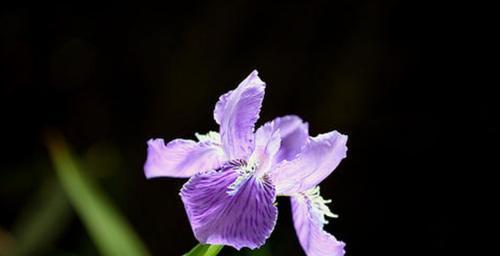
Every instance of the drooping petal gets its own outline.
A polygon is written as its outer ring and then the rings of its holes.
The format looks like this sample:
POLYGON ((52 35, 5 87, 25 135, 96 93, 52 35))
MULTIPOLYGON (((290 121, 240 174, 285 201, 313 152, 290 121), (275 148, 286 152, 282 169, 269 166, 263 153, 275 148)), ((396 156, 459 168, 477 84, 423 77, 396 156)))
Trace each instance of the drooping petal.
POLYGON ((277 164, 275 168, 271 171, 270 176, 276 187, 277 194, 282 195, 289 195, 307 190, 317 185, 331 173, 338 166, 340 162, 346 155, 347 148, 346 144, 347 140, 347 136, 341 134, 336 131, 319 135, 313 138, 310 138, 308 143, 303 149, 301 153, 294 159, 290 161, 284 161, 277 164))
POLYGON ((279 117, 265 124, 258 129, 256 136, 258 136, 259 130, 265 127, 272 127, 273 131, 278 129, 280 132, 281 144, 278 152, 274 159, 274 163, 278 163, 284 160, 291 160, 295 158, 297 154, 301 152, 302 147, 305 146, 309 137, 308 128, 308 124, 303 122, 302 119, 297 116, 293 115, 289 115, 287 116, 279 117))
POLYGON ((253 175, 241 176, 240 172, 230 167, 217 171, 196 174, 185 184, 180 193, 195 236, 202 243, 230 245, 238 250, 245 246, 252 249, 262 246, 274 228, 277 215, 277 209, 273 204, 275 200, 275 189, 268 179, 258 180, 253 175), (229 187, 234 187, 235 191, 230 190, 229 187), (240 184, 234 186, 235 182, 240 184))
POLYGON ((247 159, 250 155, 254 148, 254 125, 258 118, 264 96, 265 84, 258 76, 258 72, 254 71, 243 81, 242 81, 236 89, 221 96, 215 107, 214 114, 214 118, 220 126, 220 132, 223 147, 229 159, 247 159))
POLYGON ((291 203, 294 225, 300 244, 308 256, 341 256, 345 254, 344 246, 346 245, 343 242, 339 241, 332 235, 323 230, 323 226, 327 223, 324 218, 325 213, 332 217, 333 215, 325 205, 330 200, 325 200, 319 196, 319 189, 318 187, 317 194, 301 193, 291 197, 291 203))
POLYGON ((186 178, 190 177, 196 173, 215 169, 221 166, 226 160, 225 155, 219 143, 209 136, 216 137, 213 132, 206 135, 200 135, 200 142, 196 142, 191 140, 179 139, 174 140, 165 145, 164 139, 152 139, 147 142, 148 146, 146 162, 144 166, 145 174, 147 178, 162 177, 173 177, 186 178))

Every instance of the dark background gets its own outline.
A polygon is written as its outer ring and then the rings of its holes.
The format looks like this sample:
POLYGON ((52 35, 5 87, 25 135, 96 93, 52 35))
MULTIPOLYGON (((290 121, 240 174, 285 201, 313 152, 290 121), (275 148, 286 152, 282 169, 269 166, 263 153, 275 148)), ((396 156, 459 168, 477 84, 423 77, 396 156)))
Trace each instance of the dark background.
MULTIPOLYGON (((333 211, 340 215, 325 228, 347 244, 347 255, 449 255, 464 251, 469 243, 469 234, 463 230, 472 219, 466 217, 473 207, 470 193, 461 193, 463 183, 458 182, 475 150, 464 143, 487 137, 497 131, 489 124, 493 115, 487 101, 476 101, 476 95, 450 80, 460 80, 463 74, 454 68, 464 55, 446 37, 458 29, 446 11, 438 11, 435 5, 402 1, 322 1, 311 3, 252 1, 212 1, 184 4, 179 1, 161 7, 143 4, 90 7, 86 5, 9 7, 0 10, 0 99, 2 160, 0 164, 0 241, 16 245, 17 236, 23 236, 23 226, 42 192, 54 183, 54 174, 43 140, 44 130, 53 129, 61 130, 75 151, 89 164, 86 170, 94 176, 129 220, 154 255, 180 255, 196 244, 177 192, 186 180, 166 179, 145 180, 142 168, 145 159, 146 141, 150 138, 193 138, 194 133, 218 129, 212 117, 213 107, 220 95, 233 88, 255 68, 268 86, 259 125, 279 115, 297 114, 310 123, 310 130, 313 135, 335 129, 349 135, 348 156, 337 169, 322 185, 322 196, 333 199, 333 211), (463 101, 455 95, 466 93, 473 100, 463 101), (484 128, 474 130, 476 123, 484 128)), ((60 220, 47 230, 47 241, 36 249, 36 255, 92 255, 98 253, 74 212, 70 209, 59 211, 60 220)), ((280 198, 278 224, 266 247, 274 255, 303 255, 292 226, 288 199, 280 198)), ((476 172, 482 167, 482 161, 473 165, 476 172)), ((222 254, 235 254, 233 249, 225 249, 222 254)))

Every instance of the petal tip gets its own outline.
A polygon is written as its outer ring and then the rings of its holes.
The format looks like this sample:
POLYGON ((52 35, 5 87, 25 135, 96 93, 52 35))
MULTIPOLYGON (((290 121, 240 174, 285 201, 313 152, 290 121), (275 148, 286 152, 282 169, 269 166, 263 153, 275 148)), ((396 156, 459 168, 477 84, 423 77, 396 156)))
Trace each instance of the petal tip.
POLYGON ((259 76, 259 72, 257 70, 253 70, 250 74, 247 79, 249 85, 250 84, 254 85, 256 84, 265 88, 266 84, 259 76))
POLYGON ((143 167, 145 177, 149 180, 150 179, 156 178, 159 176, 158 173, 159 172, 157 168, 155 166, 151 161, 147 160, 143 167))
POLYGON ((146 141, 148 142, 146 142, 148 146, 152 146, 154 144, 162 144, 160 143, 164 144, 164 140, 160 138, 152 138, 150 139, 146 141))
POLYGON ((152 138, 147 141, 147 153, 146 160, 143 166, 144 173, 146 178, 149 179, 153 178, 157 175, 154 175, 154 174, 156 170, 155 166, 153 163, 152 155, 154 151, 156 151, 158 146, 165 146, 164 141, 163 139, 158 139, 152 138))

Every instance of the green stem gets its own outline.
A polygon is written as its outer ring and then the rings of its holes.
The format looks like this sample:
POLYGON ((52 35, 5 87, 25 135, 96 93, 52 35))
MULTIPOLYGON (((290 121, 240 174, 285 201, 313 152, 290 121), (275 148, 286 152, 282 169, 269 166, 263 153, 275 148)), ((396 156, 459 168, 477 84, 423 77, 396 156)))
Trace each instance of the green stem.
POLYGON ((192 250, 182 256, 216 256, 222 250, 223 246, 223 245, 200 244, 199 244, 192 249, 192 250))

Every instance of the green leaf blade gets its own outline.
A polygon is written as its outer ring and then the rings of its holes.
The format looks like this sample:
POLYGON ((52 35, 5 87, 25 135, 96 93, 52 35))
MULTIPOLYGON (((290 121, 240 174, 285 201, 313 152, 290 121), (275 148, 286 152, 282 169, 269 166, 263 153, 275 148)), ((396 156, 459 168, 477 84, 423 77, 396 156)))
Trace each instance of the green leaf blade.
POLYGON ((222 250, 223 246, 224 245, 217 245, 203 244, 199 244, 192 249, 192 250, 182 256, 216 256, 222 250))
POLYGON ((127 255, 132 256, 141 255, 149 255, 148 251, 136 234, 125 219, 93 181, 85 173, 80 170, 79 166, 71 154, 64 140, 61 137, 53 136, 47 139, 48 148, 60 182, 70 202, 83 222, 97 248, 102 255, 127 255))

